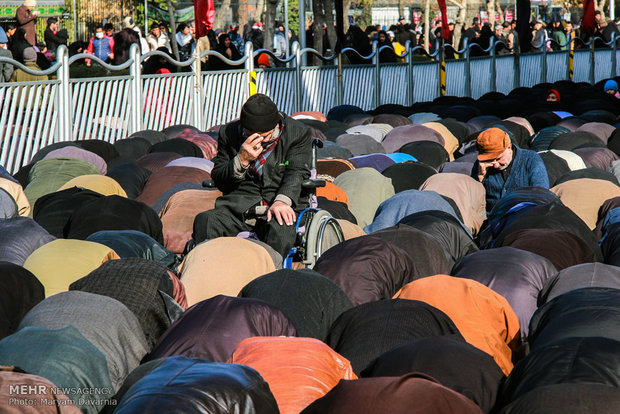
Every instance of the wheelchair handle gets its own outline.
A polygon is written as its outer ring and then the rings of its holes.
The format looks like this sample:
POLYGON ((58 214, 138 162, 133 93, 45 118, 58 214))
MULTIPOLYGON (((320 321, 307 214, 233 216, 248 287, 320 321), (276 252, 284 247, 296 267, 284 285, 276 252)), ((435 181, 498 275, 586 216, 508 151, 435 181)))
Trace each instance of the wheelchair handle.
POLYGON ((302 182, 302 188, 308 190, 315 190, 318 188, 324 187, 327 185, 326 184, 325 180, 315 179, 307 179, 302 182))
POLYGON ((324 144, 321 140, 317 138, 313 138, 312 143, 312 158, 311 169, 316 172, 317 158, 317 148, 323 148, 324 144))

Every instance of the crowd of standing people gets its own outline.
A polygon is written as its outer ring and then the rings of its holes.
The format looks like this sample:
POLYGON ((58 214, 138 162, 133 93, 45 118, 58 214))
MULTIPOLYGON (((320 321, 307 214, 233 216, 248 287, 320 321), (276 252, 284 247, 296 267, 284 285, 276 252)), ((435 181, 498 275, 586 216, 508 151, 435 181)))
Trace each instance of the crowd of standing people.
MULTIPOLYGON (((255 50, 263 49, 265 42, 262 22, 251 22, 241 27, 236 22, 223 29, 209 30, 206 36, 197 39, 193 22, 177 24, 173 33, 166 23, 152 23, 148 33, 143 34, 130 16, 123 19, 120 31, 113 23, 97 24, 88 42, 76 41, 68 45, 70 54, 85 53, 92 55, 107 63, 117 65, 129 59, 129 49, 132 43, 138 43, 142 54, 157 50, 181 61, 191 59, 194 53, 214 50, 232 62, 242 58, 246 43, 251 42, 255 50)), ((449 30, 452 34, 451 45, 445 48, 446 59, 458 58, 457 50, 462 50, 466 39, 469 45, 476 44, 470 51, 470 56, 480 56, 488 53, 492 37, 496 40, 495 52, 500 55, 516 53, 519 47, 521 52, 533 49, 539 49, 544 41, 549 51, 584 47, 584 42, 569 42, 570 38, 588 41, 589 37, 581 32, 579 25, 557 16, 547 22, 535 20, 531 24, 531 32, 526 37, 528 45, 518 45, 525 38, 517 32, 516 21, 505 21, 500 24, 481 23, 478 17, 474 18, 471 25, 462 27, 458 44, 454 40, 455 23, 449 22, 449 30)), ((54 17, 47 18, 43 39, 37 39, 36 24, 39 14, 36 8, 36 0, 27 0, 16 10, 16 24, 8 25, 6 32, 0 26, 0 56, 10 57, 32 69, 45 70, 55 62, 58 45, 67 44, 69 37, 66 29, 60 29, 58 19, 54 17)), ((390 26, 370 25, 364 29, 352 23, 346 34, 344 46, 355 49, 360 56, 351 53, 345 54, 349 64, 370 63, 362 57, 371 55, 373 41, 377 41, 381 50, 379 58, 382 63, 400 62, 408 41, 411 47, 422 46, 415 52, 424 57, 423 47, 433 54, 442 36, 441 20, 435 19, 429 31, 429 40, 425 39, 424 24, 408 23, 403 15, 396 24, 390 26)), ((255 65, 260 68, 283 66, 281 60, 290 54, 290 46, 298 35, 291 30, 286 31, 283 24, 276 22, 271 51, 277 60, 263 53, 255 58, 255 65)), ((601 18, 601 13, 596 12, 595 36, 609 43, 614 35, 620 38, 620 17, 613 21, 601 18)), ((166 59, 159 56, 146 59, 142 67, 145 74, 151 74, 175 72, 177 68, 166 59)), ((0 81, 21 80, 40 80, 38 76, 30 75, 20 70, 15 70, 13 65, 0 63, 0 81)), ((202 70, 225 70, 239 67, 216 57, 205 55, 202 59, 202 70)), ((314 47, 316 29, 313 22, 306 22, 306 41, 308 47, 314 47)), ((327 27, 323 25, 323 52, 328 55, 336 48, 330 44, 327 27)), ((91 66, 91 59, 85 59, 86 66, 91 66)))

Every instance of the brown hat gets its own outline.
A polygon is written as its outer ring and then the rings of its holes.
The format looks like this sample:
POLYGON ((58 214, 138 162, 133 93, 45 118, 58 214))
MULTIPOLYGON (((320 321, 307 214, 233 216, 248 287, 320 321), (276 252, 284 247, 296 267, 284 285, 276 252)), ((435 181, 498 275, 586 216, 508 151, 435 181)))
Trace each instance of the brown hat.
POLYGON ((479 134, 477 139, 478 159, 480 161, 489 161, 499 157, 509 146, 511 143, 509 135, 506 132, 499 128, 489 128, 479 134))

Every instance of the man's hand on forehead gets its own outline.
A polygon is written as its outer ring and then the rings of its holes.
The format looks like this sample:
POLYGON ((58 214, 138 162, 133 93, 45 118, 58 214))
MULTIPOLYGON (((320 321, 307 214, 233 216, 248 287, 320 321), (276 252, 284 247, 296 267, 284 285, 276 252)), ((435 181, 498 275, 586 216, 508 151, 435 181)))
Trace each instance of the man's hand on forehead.
POLYGON ((262 142, 264 138, 260 135, 255 133, 246 138, 244 142, 241 146, 239 153, 239 161, 241 162, 242 166, 247 167, 253 161, 259 157, 263 150, 262 142))

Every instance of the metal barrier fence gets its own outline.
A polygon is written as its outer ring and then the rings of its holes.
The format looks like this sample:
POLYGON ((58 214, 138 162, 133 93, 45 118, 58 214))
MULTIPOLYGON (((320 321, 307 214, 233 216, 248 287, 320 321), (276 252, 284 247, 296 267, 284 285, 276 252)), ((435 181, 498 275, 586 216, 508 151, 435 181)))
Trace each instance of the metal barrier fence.
MULTIPOLYGON (((237 117, 252 88, 271 97, 285 114, 307 110, 326 112, 335 105, 349 104, 368 109, 387 103, 410 105, 415 102, 430 101, 439 96, 444 88, 447 95, 478 97, 492 91, 507 93, 516 87, 567 79, 592 83, 618 75, 618 54, 615 36, 605 49, 595 49, 594 40, 581 45, 588 48, 572 50, 577 39, 571 39, 557 51, 548 51, 546 47, 555 41, 546 38, 533 54, 496 55, 495 50, 499 43, 492 39, 484 57, 471 57, 471 50, 481 46, 465 42, 463 50, 456 51, 460 59, 444 61, 442 47, 422 61, 414 57, 426 54, 421 47, 407 45, 400 63, 380 63, 379 55, 387 46, 378 49, 375 42, 370 56, 359 56, 373 62, 365 65, 340 64, 338 56, 322 57, 313 49, 300 49, 298 43, 294 43, 291 55, 282 61, 266 50, 253 51, 249 41, 242 59, 234 62, 213 51, 208 51, 180 63, 158 50, 140 56, 138 45, 132 45, 129 61, 114 67, 91 55, 81 54, 69 58, 66 47, 59 47, 56 64, 44 71, 34 71, 10 59, 0 57, 0 62, 7 62, 32 75, 55 75, 55 79, 36 82, 0 83, 0 164, 13 173, 28 163, 34 153, 50 143, 69 140, 102 139, 112 143, 142 129, 160 130, 173 124, 189 124, 203 130, 213 125, 225 123, 237 117), (77 61, 88 57, 112 72, 130 69, 128 75, 100 78, 70 79, 69 66, 77 61), (175 74, 141 75, 141 64, 147 59, 161 57, 186 70, 175 74), (241 69, 213 72, 201 72, 200 59, 206 56, 222 60, 241 69), (254 69, 254 58, 261 53, 266 53, 287 66, 282 68, 254 69), (302 58, 311 53, 323 60, 324 66, 302 67, 302 58), (445 72, 440 71, 445 61, 445 72)), ((354 49, 344 49, 343 54, 358 54, 354 49)))

